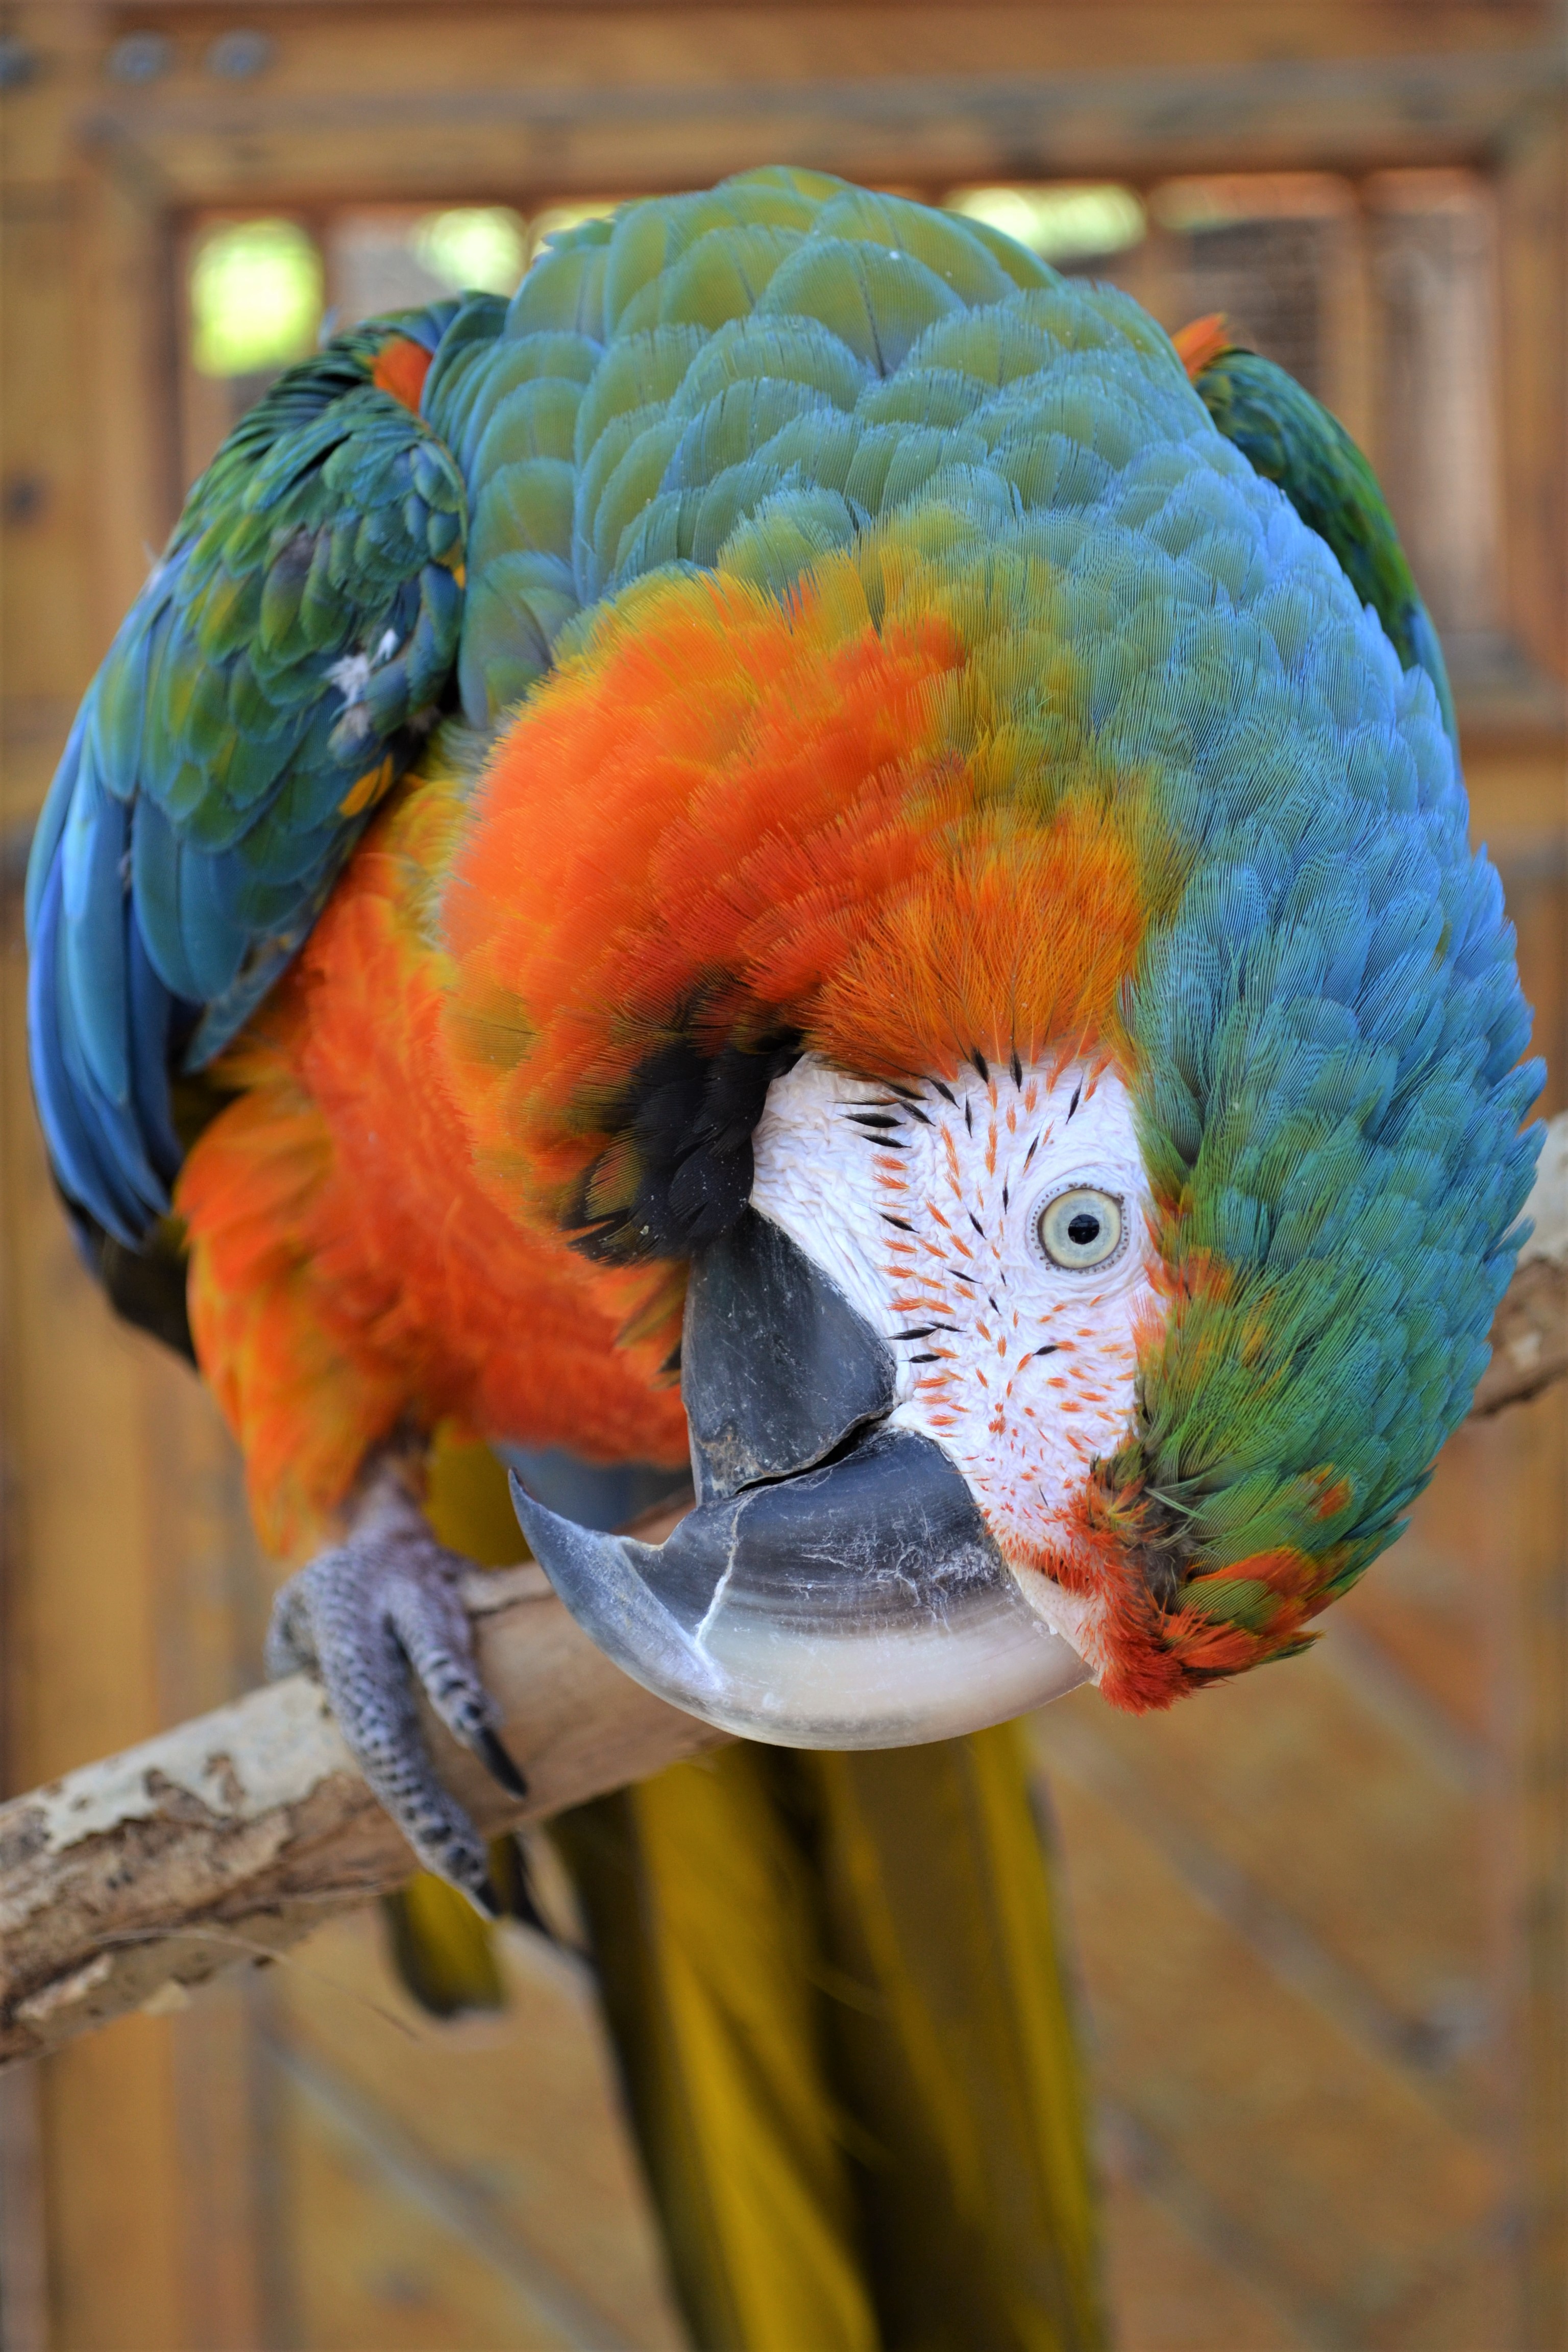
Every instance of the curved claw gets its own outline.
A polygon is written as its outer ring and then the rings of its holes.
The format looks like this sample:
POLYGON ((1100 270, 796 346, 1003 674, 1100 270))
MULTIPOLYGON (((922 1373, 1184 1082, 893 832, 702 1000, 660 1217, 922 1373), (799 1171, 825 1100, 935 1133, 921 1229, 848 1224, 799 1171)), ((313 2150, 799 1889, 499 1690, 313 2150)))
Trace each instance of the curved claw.
POLYGON ((530 1784, 495 1729, 487 1726, 480 1730, 477 1752, 498 1784, 510 1795, 520 1801, 527 1799, 530 1784))
POLYGON ((533 1552, 573 1615, 626 1673, 672 1703, 738 1735, 789 1745, 846 1748, 921 1743, 1006 1719, 1089 1678, 1083 1661, 1028 1606, 953 1464, 930 1438, 881 1424, 862 1434, 832 1464, 700 1504, 660 1547, 593 1532, 551 1513, 512 1475, 513 1504, 533 1552))
POLYGON ((362 1526, 346 1543, 318 1557, 279 1591, 267 1640, 267 1670, 274 1675, 305 1668, 321 1680, 337 1722, 365 1779, 424 1864, 458 1887, 489 1918, 502 1911, 489 1875, 485 1843, 465 1810, 440 1784, 426 1747, 418 1719, 415 1685, 423 1688, 440 1720, 514 1799, 527 1794, 527 1781, 498 1735, 495 1706, 478 1676, 469 1620, 460 1599, 460 1580, 469 1564, 437 1544, 411 1501, 362 1526))

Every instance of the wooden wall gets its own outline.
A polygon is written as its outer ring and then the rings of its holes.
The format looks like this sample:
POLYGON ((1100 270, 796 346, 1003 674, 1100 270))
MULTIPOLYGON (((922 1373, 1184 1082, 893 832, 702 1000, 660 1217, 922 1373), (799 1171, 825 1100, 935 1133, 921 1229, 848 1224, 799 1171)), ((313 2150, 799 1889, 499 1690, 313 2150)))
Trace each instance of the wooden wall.
MULTIPOLYGON (((881 182, 1461 165, 1488 174, 1502 229, 1498 313, 1504 625, 1518 663, 1462 713, 1477 821, 1509 876, 1555 1087, 1564 1066, 1563 678, 1566 632, 1563 67, 1548 0, 1142 0, 712 5, 101 5, 21 0, 5 15, 0 841, 6 937, 0 973, 3 1770, 18 1789, 219 1699, 255 1677, 267 1583, 246 1528, 230 1448, 194 1380, 112 1322, 76 1265, 45 1177, 26 1097, 18 887, 29 829, 79 692, 174 513, 181 488, 175 257, 186 223, 208 207, 540 197, 686 184, 781 154, 881 182), (237 28, 273 44, 248 79, 213 69, 237 28), (123 79, 129 37, 169 44, 153 79, 123 79)), ((1202 1704, 1147 1734, 1075 1699, 1041 1725, 1072 1881, 1106 2113, 1116 2290, 1129 2345, 1557 2345, 1564 2329, 1564 1514, 1562 1402, 1549 1400, 1453 1447, 1418 1528, 1312 1662, 1202 1704)), ((178 2015, 131 2019, 0 2087, 0 2340, 7 2349, 677 2341, 583 1988, 534 1951, 517 1957, 518 2006, 487 2049, 418 2026, 390 1988, 369 1921, 178 2015)))

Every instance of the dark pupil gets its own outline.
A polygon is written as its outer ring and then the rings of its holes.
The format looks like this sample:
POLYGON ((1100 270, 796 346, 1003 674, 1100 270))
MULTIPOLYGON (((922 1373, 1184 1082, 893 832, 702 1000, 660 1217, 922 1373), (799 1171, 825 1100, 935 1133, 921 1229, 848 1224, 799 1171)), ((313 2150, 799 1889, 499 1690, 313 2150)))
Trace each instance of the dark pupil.
POLYGON ((1068 1227, 1068 1237, 1075 1245, 1084 1247, 1091 1244, 1100 1236, 1100 1222, 1098 1216, 1086 1211, 1080 1211, 1072 1217, 1068 1227))

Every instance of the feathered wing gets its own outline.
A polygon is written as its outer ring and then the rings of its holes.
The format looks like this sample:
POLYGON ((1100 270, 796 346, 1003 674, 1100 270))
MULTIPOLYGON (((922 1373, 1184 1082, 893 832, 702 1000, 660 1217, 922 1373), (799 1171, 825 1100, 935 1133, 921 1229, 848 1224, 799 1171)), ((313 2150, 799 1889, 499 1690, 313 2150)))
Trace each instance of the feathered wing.
POLYGON ((358 328, 282 377, 233 434, 191 495, 165 552, 121 629, 80 709, 36 834, 27 888, 32 1065, 40 1115, 60 1186, 87 1228, 133 1247, 165 1212, 183 1152, 171 1102, 171 1069, 199 1070, 232 1038, 301 942, 379 797, 413 754, 457 662, 468 514, 464 483, 450 455, 409 404, 458 305, 358 328))
POLYGON ((1221 435, 1239 448, 1258 473, 1279 487, 1304 522, 1325 541, 1363 603, 1372 605, 1406 669, 1418 666, 1431 677, 1450 740, 1458 743, 1453 702, 1442 651, 1378 482, 1365 457, 1332 415, 1282 368, 1258 354, 1225 343, 1221 331, 1197 341, 1211 321, 1201 321, 1176 340, 1191 352, 1195 387, 1221 435))

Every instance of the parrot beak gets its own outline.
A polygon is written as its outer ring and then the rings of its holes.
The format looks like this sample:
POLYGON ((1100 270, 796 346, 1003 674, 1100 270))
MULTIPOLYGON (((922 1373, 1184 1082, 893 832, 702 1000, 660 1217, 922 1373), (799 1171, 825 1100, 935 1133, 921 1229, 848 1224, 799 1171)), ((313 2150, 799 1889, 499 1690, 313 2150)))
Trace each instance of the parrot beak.
POLYGON ((748 1209, 739 1225, 696 1261, 688 1299, 681 1361, 699 1504, 660 1547, 587 1529, 550 1511, 512 1475, 513 1505, 531 1548, 571 1613, 621 1669, 660 1696, 731 1733, 779 1744, 837 1748, 890 1747, 938 1739, 1007 1719, 1088 1679, 1089 1669, 1028 1605, 954 1464, 931 1437, 891 1425, 896 1372, 890 1351, 831 1282, 780 1228, 748 1209))

